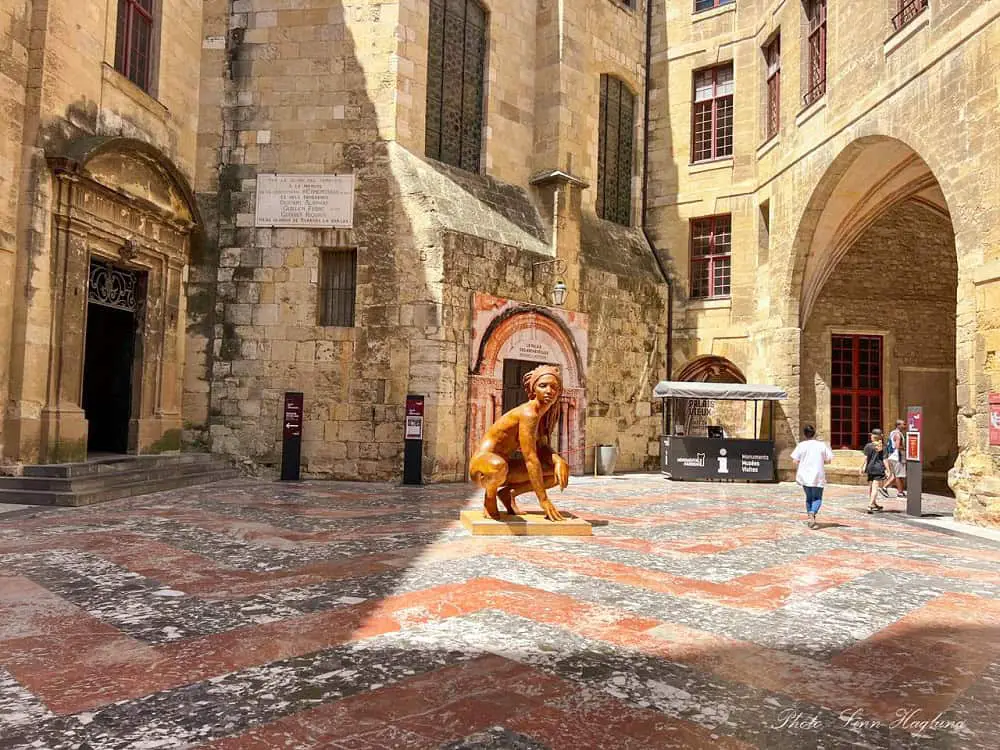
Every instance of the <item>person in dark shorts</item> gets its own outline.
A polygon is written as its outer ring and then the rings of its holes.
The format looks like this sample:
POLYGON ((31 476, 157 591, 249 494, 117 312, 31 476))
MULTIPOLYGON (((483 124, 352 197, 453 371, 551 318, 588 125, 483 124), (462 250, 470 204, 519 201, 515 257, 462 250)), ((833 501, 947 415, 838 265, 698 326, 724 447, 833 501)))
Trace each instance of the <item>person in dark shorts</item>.
POLYGON ((870 514, 875 511, 880 511, 884 508, 876 502, 878 495, 886 476, 884 444, 882 438, 881 430, 876 428, 871 434, 869 443, 865 445, 864 450, 865 461, 860 472, 865 475, 869 484, 869 505, 866 511, 870 514))

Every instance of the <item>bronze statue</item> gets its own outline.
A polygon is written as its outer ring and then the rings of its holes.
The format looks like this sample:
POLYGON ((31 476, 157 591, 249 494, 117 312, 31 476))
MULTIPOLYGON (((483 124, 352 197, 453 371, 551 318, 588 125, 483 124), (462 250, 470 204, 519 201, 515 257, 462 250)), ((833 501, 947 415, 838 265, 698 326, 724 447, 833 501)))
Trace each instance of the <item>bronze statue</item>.
POLYGON ((499 520, 497 501, 498 497, 510 514, 521 514, 515 496, 530 491, 534 492, 545 515, 551 521, 565 520, 548 498, 546 490, 557 485, 563 490, 569 481, 569 464, 549 446, 550 436, 559 419, 561 409, 560 398, 563 388, 558 368, 544 364, 527 373, 522 382, 530 400, 503 414, 488 430, 478 450, 470 459, 470 477, 485 490, 484 511, 489 517, 499 520), (519 449, 522 458, 511 458, 519 449))

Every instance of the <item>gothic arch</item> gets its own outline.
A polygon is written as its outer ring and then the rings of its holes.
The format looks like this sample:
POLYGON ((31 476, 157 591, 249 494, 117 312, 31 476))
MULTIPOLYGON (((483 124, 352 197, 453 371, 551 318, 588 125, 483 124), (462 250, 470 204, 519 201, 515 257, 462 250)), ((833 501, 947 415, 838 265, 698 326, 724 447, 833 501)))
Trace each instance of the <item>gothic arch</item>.
POLYGON ((746 383, 746 379, 742 372, 736 365, 726 358, 715 355, 702 355, 690 360, 679 372, 677 380, 684 382, 695 382, 746 383))

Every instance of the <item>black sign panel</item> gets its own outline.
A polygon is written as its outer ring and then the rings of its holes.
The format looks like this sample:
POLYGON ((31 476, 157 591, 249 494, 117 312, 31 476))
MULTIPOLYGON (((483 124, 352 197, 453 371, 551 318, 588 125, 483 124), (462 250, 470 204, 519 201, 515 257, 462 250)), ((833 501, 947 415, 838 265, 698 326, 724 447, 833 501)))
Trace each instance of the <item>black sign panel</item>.
POLYGON ((773 441, 729 439, 716 439, 704 437, 661 437, 661 469, 673 479, 698 479, 775 481, 775 474, 773 441))
POLYGON ((281 479, 297 481, 300 477, 302 428, 304 413, 304 398, 302 392, 286 392, 284 398, 281 479))
POLYGON ((404 451, 403 484, 412 485, 422 484, 422 463, 424 399, 423 395, 415 395, 411 394, 406 396, 406 410, 404 438, 404 451))

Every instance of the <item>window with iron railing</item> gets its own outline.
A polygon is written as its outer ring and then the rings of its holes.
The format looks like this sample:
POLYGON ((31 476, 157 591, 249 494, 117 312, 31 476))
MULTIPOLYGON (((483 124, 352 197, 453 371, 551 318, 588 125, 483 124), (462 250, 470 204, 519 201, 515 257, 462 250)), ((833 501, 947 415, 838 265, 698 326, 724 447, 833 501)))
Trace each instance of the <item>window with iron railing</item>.
POLYGON ((690 220, 690 233, 691 299, 700 299, 729 297, 731 289, 731 268, 732 238, 731 215, 719 215, 690 220))
POLYGON ((692 117, 692 162, 698 162, 731 156, 733 152, 733 110, 734 94, 733 63, 726 64, 694 72, 694 103, 692 117))
POLYGON ((804 105, 809 106, 823 96, 826 90, 827 32, 827 0, 809 0, 807 6, 808 33, 807 40, 807 87, 804 96, 804 105))
POLYGON ((635 97, 622 81, 612 76, 601 75, 599 122, 598 167, 596 209, 599 217, 627 226, 631 224, 631 206, 635 97))
POLYGON ((776 35, 763 49, 767 68, 766 89, 766 123, 765 132, 766 140, 769 140, 777 135, 780 129, 780 35, 776 35))
POLYGON ((866 444, 872 429, 881 425, 882 417, 882 336, 832 335, 831 347, 831 443, 833 448, 860 449, 866 444))
POLYGON ((119 0, 116 32, 115 69, 145 91, 151 91, 151 73, 154 43, 154 13, 153 0, 119 0))
POLYGON ((319 322, 321 326, 353 327, 355 319, 356 275, 356 250, 352 248, 323 250, 321 255, 320 272, 320 289, 319 322))
POLYGON ((481 158, 487 18, 486 12, 477 0, 430 0, 428 51, 426 133, 425 153, 429 157, 469 171, 479 171, 481 158))
POLYGON ((904 27, 923 12, 929 7, 929 0, 898 0, 898 10, 892 19, 893 30, 898 31, 904 27))

